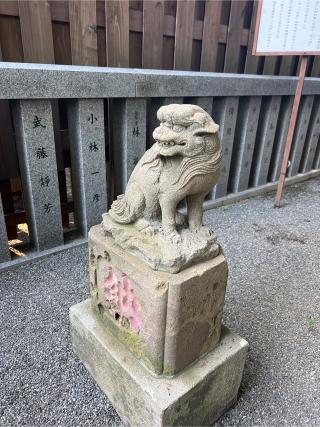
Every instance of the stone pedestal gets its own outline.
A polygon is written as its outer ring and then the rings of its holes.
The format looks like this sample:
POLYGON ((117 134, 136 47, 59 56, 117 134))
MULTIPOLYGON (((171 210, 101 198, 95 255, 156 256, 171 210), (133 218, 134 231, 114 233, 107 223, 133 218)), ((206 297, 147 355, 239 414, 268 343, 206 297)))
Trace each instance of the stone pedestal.
POLYGON ((228 270, 225 257, 221 254, 215 258, 192 266, 176 274, 153 270, 137 257, 133 256, 116 245, 113 239, 105 235, 101 224, 91 228, 89 235, 91 293, 94 305, 100 313, 107 326, 128 349, 152 371, 157 374, 174 375, 219 343, 228 270))
POLYGON ((247 350, 247 342, 243 339, 222 327, 221 340, 215 349, 211 351, 177 375, 173 377, 158 376, 153 375, 143 367, 127 348, 110 332, 92 306, 92 301, 88 300, 71 307, 70 312, 71 330, 74 350, 78 355, 102 390, 108 397, 122 419, 132 426, 146 427, 169 426, 209 426, 236 402, 247 350))
POLYGON ((216 257, 193 265, 175 274, 154 270, 138 257, 116 244, 114 239, 106 234, 102 225, 91 227, 89 235, 90 275, 91 299, 71 308, 70 313, 72 336, 74 349, 102 389, 107 395, 123 419, 132 425, 158 426, 171 425, 207 425, 213 422, 235 402, 242 375, 247 347, 247 342, 221 326, 228 273, 227 262, 222 252, 216 257))

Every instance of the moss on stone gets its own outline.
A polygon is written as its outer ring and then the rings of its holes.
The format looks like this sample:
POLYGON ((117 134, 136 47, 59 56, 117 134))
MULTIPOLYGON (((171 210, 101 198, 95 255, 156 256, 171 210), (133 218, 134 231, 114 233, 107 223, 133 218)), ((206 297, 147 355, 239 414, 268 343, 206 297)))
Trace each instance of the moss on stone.
POLYGON ((156 359, 149 356, 144 342, 142 338, 134 331, 130 327, 128 322, 122 325, 117 322, 103 305, 99 303, 99 299, 95 299, 93 302, 93 306, 96 312, 101 319, 104 327, 107 329, 124 344, 135 357, 139 360, 150 370, 158 375, 162 374, 162 360, 156 359))

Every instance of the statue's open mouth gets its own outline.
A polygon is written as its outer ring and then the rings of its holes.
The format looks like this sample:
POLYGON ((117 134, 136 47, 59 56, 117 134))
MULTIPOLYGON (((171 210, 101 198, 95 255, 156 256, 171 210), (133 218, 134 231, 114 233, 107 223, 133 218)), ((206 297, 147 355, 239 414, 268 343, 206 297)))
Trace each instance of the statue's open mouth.
POLYGON ((157 139, 157 143, 163 147, 170 147, 176 145, 184 146, 187 144, 184 142, 180 142, 170 141, 162 142, 158 140, 157 139))
POLYGON ((162 146, 168 147, 176 145, 174 141, 164 142, 162 142, 158 141, 158 143, 162 146))

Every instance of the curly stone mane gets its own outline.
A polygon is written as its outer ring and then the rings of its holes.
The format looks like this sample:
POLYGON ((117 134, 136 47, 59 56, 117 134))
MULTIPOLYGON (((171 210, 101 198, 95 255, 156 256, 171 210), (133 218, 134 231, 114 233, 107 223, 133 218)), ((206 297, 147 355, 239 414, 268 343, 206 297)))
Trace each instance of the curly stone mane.
POLYGON ((184 158, 181 163, 176 179, 173 183, 174 185, 178 185, 179 190, 180 189, 186 186, 192 178, 196 176, 210 174, 215 173, 219 169, 222 157, 221 150, 217 148, 220 146, 220 142, 219 137, 217 133, 209 136, 205 136, 205 146, 203 154, 198 155, 194 157, 188 158, 184 158))
MULTIPOLYGON (((158 119, 162 122, 166 122, 172 125, 178 125, 189 126, 195 124, 199 125, 197 138, 199 139, 199 147, 203 147, 202 151, 191 157, 183 157, 175 178, 171 185, 177 185, 177 189, 182 189, 188 184, 193 177, 209 174, 217 172, 220 166, 222 156, 221 151, 220 140, 217 132, 206 132, 212 125, 213 120, 206 112, 199 107, 193 106, 192 110, 186 115, 185 111, 174 110, 175 105, 162 107, 158 113, 158 119)), ((152 150, 146 154, 142 165, 148 165, 153 169, 161 169, 162 159, 152 150)), ((214 126, 218 127, 214 122, 214 126)))

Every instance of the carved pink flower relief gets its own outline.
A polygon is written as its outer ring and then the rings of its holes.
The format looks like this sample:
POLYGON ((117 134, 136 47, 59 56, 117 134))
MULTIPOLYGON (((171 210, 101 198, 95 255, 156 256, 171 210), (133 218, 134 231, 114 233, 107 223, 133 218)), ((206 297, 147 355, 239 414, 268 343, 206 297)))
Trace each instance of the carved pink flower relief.
POLYGON ((122 325, 126 319, 134 331, 139 332, 141 325, 141 317, 140 319, 141 306, 139 301, 135 295, 132 282, 126 274, 122 273, 120 281, 118 279, 111 266, 106 268, 104 280, 104 292, 109 310, 116 320, 118 320, 122 325))

